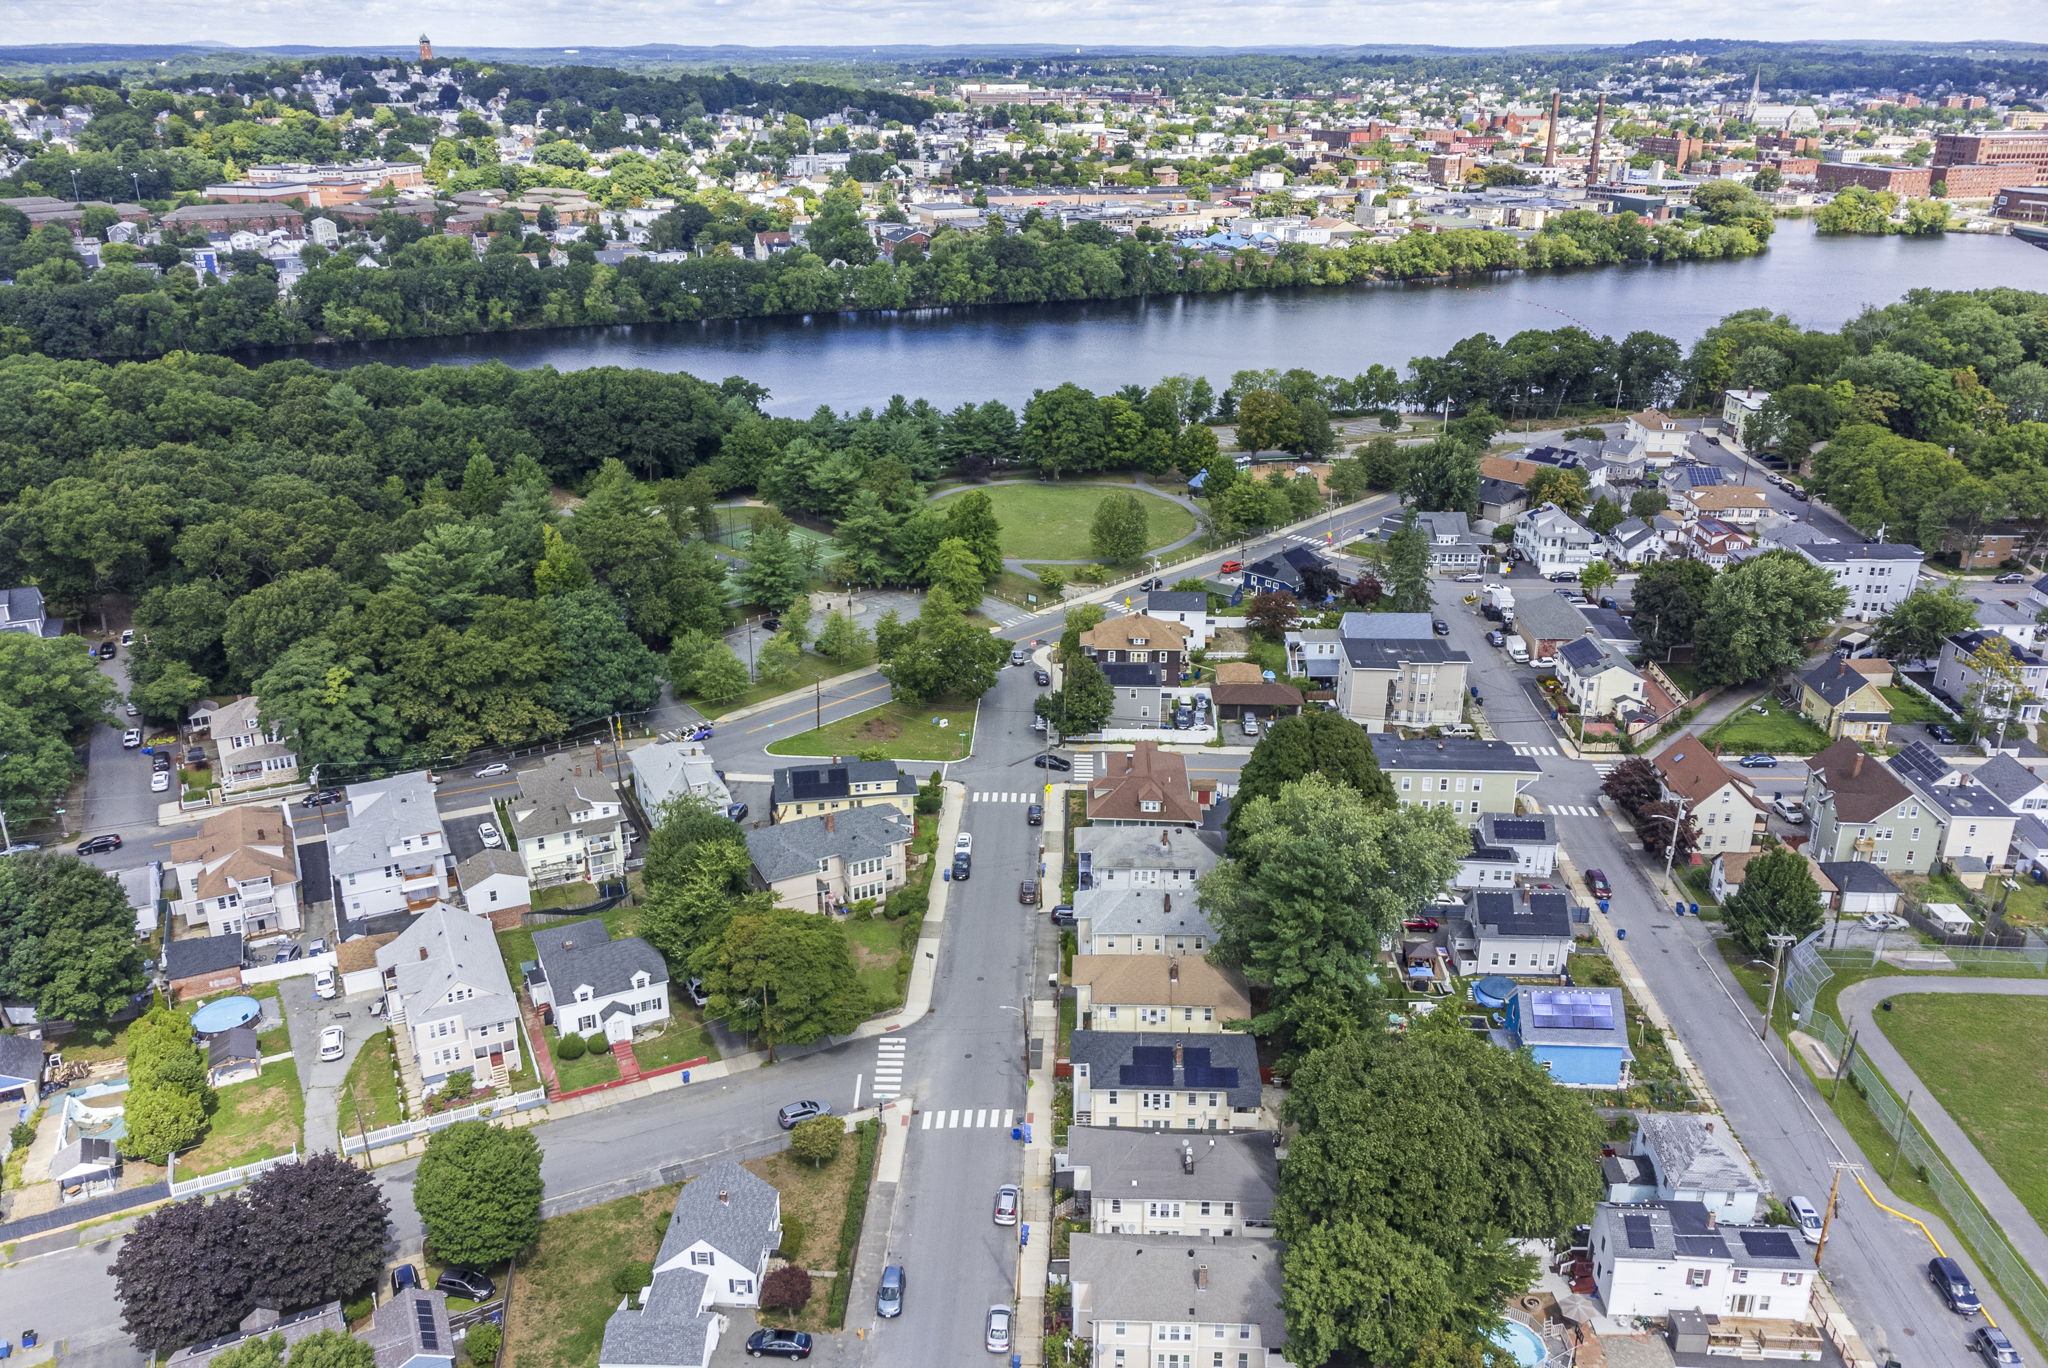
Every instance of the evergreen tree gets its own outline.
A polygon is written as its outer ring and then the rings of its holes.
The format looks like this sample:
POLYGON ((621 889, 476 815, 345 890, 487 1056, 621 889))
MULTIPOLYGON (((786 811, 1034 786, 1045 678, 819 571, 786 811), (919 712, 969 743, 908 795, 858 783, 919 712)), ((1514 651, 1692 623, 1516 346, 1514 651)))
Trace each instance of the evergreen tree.
POLYGON ((974 555, 980 567, 984 584, 991 582, 1003 571, 1003 559, 1000 525, 995 516, 992 502, 986 493, 975 490, 947 498, 942 505, 945 512, 944 536, 964 543, 974 555))

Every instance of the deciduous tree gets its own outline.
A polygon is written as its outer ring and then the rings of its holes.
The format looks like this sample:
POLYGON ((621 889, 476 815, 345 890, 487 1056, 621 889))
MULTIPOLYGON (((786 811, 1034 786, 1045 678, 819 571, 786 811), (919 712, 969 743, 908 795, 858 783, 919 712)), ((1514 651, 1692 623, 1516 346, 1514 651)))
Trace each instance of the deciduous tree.
POLYGON ((1745 870, 1740 888, 1726 903, 1725 914, 1730 929, 1745 949, 1756 956, 1770 953, 1770 936, 1785 933, 1801 940, 1821 926, 1825 911, 1806 856, 1768 838, 1763 852, 1752 858, 1745 870))
POLYGON ((1293 628, 1300 616, 1300 605, 1294 595, 1284 590, 1277 590, 1257 594, 1246 605, 1245 621, 1251 629, 1270 640, 1277 641, 1293 628))
POLYGON ((797 1158, 819 1167, 837 1157, 843 1147, 846 1127, 840 1118, 832 1116, 818 1116, 800 1123, 790 1132, 790 1152, 797 1158))
POLYGON ((1274 720, 1266 730, 1243 767, 1227 825, 1233 848, 1237 845, 1241 816, 1255 800, 1275 797, 1284 786, 1315 772, 1357 792, 1373 806, 1391 806, 1396 801, 1391 781, 1377 763, 1368 733, 1337 712, 1319 710, 1274 720))
POLYGON ((1148 516, 1144 504, 1136 494, 1118 491, 1105 495, 1099 503, 1091 528, 1091 542, 1094 553, 1099 559, 1114 564, 1128 564, 1137 561, 1149 546, 1148 516))
POLYGON ((117 879, 67 853, 29 852, 0 860, 0 996, 32 1003, 43 1018, 98 1022, 108 1019, 146 986, 133 912, 117 879))
POLYGON ((246 1210, 238 1197, 228 1196, 209 1201, 199 1200, 172 1203, 149 1213, 123 1240, 110 1270, 122 1310, 122 1325, 139 1345, 154 1356, 219 1335, 235 1327, 249 1309, 255 1273, 245 1227, 246 1210))
MULTIPOLYGON (((1772 550, 1729 568, 1716 579, 1704 605, 1698 629, 1700 669, 1707 682, 1726 684, 1767 678, 1796 667, 1805 659, 1807 646, 1845 611, 1849 595, 1828 572, 1790 551, 1772 550)), ((1643 609, 1638 597, 1638 619, 1643 609)))
POLYGON ((1938 587, 1917 588, 1878 620, 1871 632, 1874 645, 1885 655, 1899 663, 1936 658, 1940 654, 1943 642, 1978 625, 1977 603, 1963 594, 1955 581, 1946 581, 1938 587))
POLYGON ((539 1145, 530 1131, 499 1127, 481 1119, 456 1123, 432 1135, 420 1159, 413 1187, 413 1203, 425 1226, 427 1244, 434 1258, 453 1263, 488 1265, 505 1261, 531 1246, 538 1233, 542 1192, 539 1145))
POLYGON ((389 1207, 371 1173, 327 1150, 293 1163, 269 1168, 245 1188, 242 1197, 247 1209, 245 1228, 254 1258, 253 1296, 265 1306, 297 1307, 353 1297, 372 1285, 383 1267, 383 1249, 389 1233, 389 1207))
POLYGON ((1659 561, 1641 568, 1631 597, 1636 614, 1631 622, 1649 659, 1662 661, 1675 646, 1692 644, 1715 579, 1715 571, 1704 563, 1688 559, 1659 561))
POLYGON ((695 962, 712 1000, 712 1010, 734 1029, 759 1038, 772 1060, 776 1046, 809 1043, 828 1035, 849 1032, 868 1012, 867 996, 858 979, 844 932, 829 918, 781 906, 735 914, 720 941, 700 952, 695 962))

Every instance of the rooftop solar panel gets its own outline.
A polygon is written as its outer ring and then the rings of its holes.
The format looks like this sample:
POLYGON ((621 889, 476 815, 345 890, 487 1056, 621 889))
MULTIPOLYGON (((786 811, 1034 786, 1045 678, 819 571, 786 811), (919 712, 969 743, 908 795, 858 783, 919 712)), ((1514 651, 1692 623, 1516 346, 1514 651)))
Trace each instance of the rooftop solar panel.
POLYGON ((1743 1244, 1750 1254, 1760 1257, 1777 1257, 1792 1258, 1797 1256, 1798 1251, 1790 1234, 1782 1231, 1747 1230, 1740 1232, 1743 1244))
POLYGON ((1544 833, 1544 822, 1525 819, 1495 820, 1491 827, 1497 839, 1508 840, 1540 840, 1544 833))
POLYGON ((1239 1071, 1234 1067, 1217 1066, 1211 1062, 1211 1051, 1205 1048, 1190 1048, 1184 1052, 1184 1076, 1187 1087, 1232 1089, 1238 1085, 1239 1071))
POLYGON ((1539 991, 1530 995, 1530 1020, 1536 1028, 1568 1030, 1614 1030, 1613 1002, 1604 996, 1583 996, 1557 991, 1539 991))
POLYGON ((438 1333, 435 1325, 432 1304, 428 1298, 420 1297, 415 1302, 419 1344, 422 1350, 438 1351, 438 1333))
POLYGON ((1119 1081, 1128 1086, 1170 1087, 1174 1081, 1173 1051, 1170 1047, 1156 1046, 1134 1046, 1131 1051, 1131 1060, 1119 1068, 1119 1081))
POLYGON ((1651 1249, 1656 1246, 1650 1218, 1646 1215, 1624 1215, 1624 1225, 1628 1246, 1632 1249, 1651 1249))

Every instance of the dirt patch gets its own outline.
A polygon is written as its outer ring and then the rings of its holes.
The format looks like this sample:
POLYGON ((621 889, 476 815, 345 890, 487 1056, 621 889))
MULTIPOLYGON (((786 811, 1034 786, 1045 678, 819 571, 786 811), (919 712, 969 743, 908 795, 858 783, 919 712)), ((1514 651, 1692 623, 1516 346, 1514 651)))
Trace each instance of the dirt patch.
POLYGON ((883 716, 876 716, 863 723, 852 732, 852 739, 862 742, 886 743, 899 738, 903 732, 902 724, 896 719, 883 716))
POLYGON ((883 952, 875 950, 856 941, 849 940, 849 945, 857 971, 865 969, 893 966, 900 955, 900 951, 883 952))
POLYGON ((1207 649, 1209 656, 1232 656, 1243 655, 1249 648, 1249 635, 1246 629, 1234 627, 1219 627, 1213 631, 1207 649))

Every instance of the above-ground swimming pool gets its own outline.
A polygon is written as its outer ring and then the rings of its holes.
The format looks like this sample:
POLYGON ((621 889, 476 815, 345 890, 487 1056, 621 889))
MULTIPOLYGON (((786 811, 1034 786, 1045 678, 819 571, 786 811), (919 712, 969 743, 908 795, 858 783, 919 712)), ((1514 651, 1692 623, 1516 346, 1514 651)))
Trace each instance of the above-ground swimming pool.
POLYGON ((1523 1322, 1510 1318, 1490 1336, 1493 1341, 1511 1354, 1519 1368, 1535 1368, 1549 1356, 1549 1352, 1541 1336, 1523 1322))

